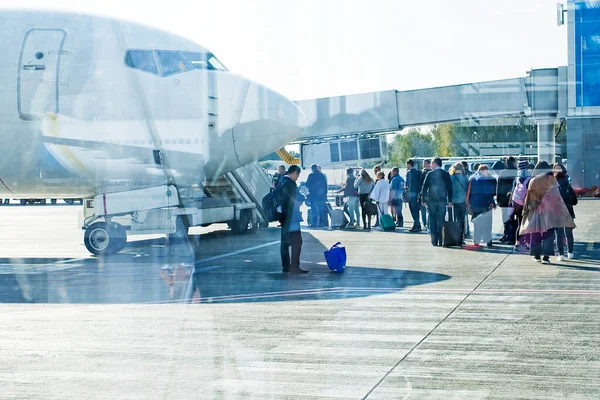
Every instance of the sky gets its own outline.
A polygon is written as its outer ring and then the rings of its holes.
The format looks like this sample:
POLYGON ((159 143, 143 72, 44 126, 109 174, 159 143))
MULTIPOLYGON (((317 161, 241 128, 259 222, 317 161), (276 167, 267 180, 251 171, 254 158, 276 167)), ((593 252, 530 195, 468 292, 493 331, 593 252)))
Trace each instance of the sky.
POLYGON ((567 27, 557 27, 555 0, 243 0, 146 1, 124 0, 0 0, 0 8, 29 8, 52 9, 106 15, 139 22, 166 30, 188 38, 211 50, 232 72, 239 73, 296 100, 393 89, 405 90, 524 76, 531 69, 567 65, 567 27))

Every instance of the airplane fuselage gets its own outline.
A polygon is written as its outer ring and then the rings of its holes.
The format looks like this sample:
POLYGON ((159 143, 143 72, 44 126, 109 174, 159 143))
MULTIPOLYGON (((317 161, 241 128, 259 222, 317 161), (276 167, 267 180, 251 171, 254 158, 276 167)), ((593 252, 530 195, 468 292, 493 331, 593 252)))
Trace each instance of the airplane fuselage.
POLYGON ((247 164, 283 146, 301 134, 303 113, 284 96, 228 71, 211 52, 199 45, 172 34, 137 24, 102 17, 54 12, 0 11, 0 24, 5 34, 0 43, 0 136, 0 197, 83 197, 167 183, 188 184, 200 182, 247 164))

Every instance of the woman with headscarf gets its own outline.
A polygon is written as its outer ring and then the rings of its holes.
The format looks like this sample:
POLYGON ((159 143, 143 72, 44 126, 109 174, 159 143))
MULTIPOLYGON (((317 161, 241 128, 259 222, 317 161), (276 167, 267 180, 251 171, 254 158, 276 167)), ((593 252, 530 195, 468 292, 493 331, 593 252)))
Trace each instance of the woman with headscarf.
POLYGON ((492 224, 493 210, 495 206, 494 199, 496 191, 496 179, 490 175, 489 169, 484 163, 478 167, 477 174, 473 175, 471 179, 467 190, 466 201, 472 212, 472 221, 474 226, 473 239, 474 245, 478 247, 482 240, 488 247, 492 247, 492 224))
MULTIPOLYGON (((569 181, 569 177, 566 169, 564 165, 560 163, 556 163, 554 166, 554 174, 558 183, 561 196, 567 208, 572 219, 575 219, 575 216, 573 206, 577 204, 578 202, 577 196, 569 181)), ((556 229, 556 237, 559 256, 557 257, 557 261, 564 261, 564 249, 565 235, 567 242, 567 252, 569 260, 574 258, 574 246, 573 227, 560 227, 556 229)))
POLYGON ((360 173, 360 176, 356 180, 354 186, 358 191, 359 196, 359 200, 362 212, 363 228, 365 230, 371 230, 371 217, 367 214, 366 205, 369 198, 369 195, 373 189, 374 185, 373 179, 370 176, 367 171, 363 169, 360 173))
POLYGON ((531 247, 530 254, 534 260, 546 264, 550 263, 549 257, 554 254, 554 246, 555 228, 575 228, 576 226, 562 198, 557 181, 549 164, 545 161, 539 161, 535 167, 533 174, 534 178, 529 183, 523 211, 523 219, 520 229, 520 234, 531 233, 531 247))

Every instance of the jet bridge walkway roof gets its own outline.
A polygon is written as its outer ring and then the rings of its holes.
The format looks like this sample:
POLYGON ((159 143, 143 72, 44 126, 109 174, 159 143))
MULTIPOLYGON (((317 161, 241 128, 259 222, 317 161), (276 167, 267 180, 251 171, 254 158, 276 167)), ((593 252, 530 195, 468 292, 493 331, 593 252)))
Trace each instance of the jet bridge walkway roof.
POLYGON ((534 70, 526 77, 405 91, 392 90, 298 101, 296 103, 303 111, 307 119, 305 131, 294 143, 315 142, 343 137, 365 136, 395 132, 405 127, 470 120, 478 120, 501 117, 534 116, 559 116, 566 111, 566 67, 548 69, 534 70))

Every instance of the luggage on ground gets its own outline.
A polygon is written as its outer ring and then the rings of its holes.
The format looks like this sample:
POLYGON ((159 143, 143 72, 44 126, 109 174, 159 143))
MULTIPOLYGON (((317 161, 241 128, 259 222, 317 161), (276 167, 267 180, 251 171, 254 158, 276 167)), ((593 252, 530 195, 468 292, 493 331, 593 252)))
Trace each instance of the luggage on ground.
POLYGON ((333 271, 341 273, 344 272, 347 260, 347 256, 345 247, 338 247, 342 242, 337 242, 329 250, 324 252, 324 255, 329 269, 333 271))
POLYGON ((385 231, 395 231, 396 226, 394 221, 390 214, 382 214, 380 217, 380 224, 384 232, 385 231))
POLYGON ((331 212, 331 227, 334 229, 341 229, 345 228, 348 224, 348 219, 343 209, 333 209, 331 212))
POLYGON ((459 221, 454 221, 454 207, 450 208, 449 206, 448 210, 450 211, 446 215, 446 220, 442 226, 442 247, 462 247, 463 238, 462 237, 462 231, 463 223, 459 221))

